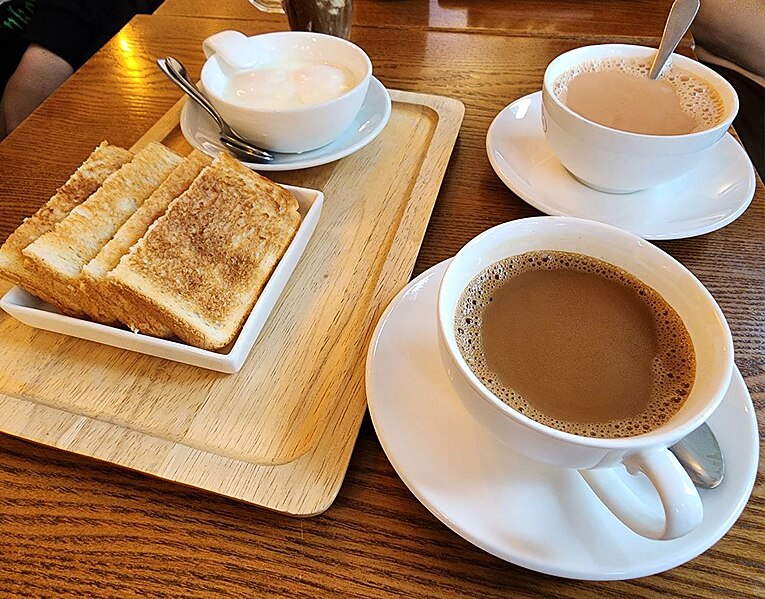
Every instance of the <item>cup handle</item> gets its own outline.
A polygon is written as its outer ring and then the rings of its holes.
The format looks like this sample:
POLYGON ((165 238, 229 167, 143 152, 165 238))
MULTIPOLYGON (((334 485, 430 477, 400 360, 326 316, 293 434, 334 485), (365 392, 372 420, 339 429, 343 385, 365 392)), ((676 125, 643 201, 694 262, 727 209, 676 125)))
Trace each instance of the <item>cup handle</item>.
POLYGON ((631 454, 622 461, 630 475, 644 474, 656 490, 662 505, 663 513, 652 509, 636 495, 627 483, 617 474, 616 467, 599 469, 579 470, 580 474, 602 502, 619 520, 636 533, 649 539, 666 540, 677 538, 689 533, 701 523, 703 516, 703 505, 694 485, 674 455, 666 447, 631 454))
POLYGON ((285 12, 282 6, 282 2, 279 0, 248 0, 253 5, 259 10, 263 12, 270 13, 277 13, 284 14, 285 12))

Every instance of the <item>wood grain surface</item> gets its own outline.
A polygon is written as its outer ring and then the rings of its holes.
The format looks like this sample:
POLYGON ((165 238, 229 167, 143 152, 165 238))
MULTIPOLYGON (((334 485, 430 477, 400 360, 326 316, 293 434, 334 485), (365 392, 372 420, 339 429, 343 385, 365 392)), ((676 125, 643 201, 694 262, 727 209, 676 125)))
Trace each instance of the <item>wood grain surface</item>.
MULTIPOLYGON (((550 0, 354 0, 354 26, 359 25, 385 28, 449 30, 462 32, 469 31, 506 35, 519 35, 548 38, 565 38, 583 40, 646 43, 659 38, 673 0, 550 0)), ((165 0, 155 14, 177 16, 231 18, 269 22, 281 29, 288 29, 286 16, 260 12, 246 0, 165 0)), ((688 47, 693 41, 691 35, 687 33, 682 43, 688 47)))
MULTIPOLYGON (((447 529, 412 496, 390 466, 368 421, 364 421, 344 484, 333 506, 319 517, 298 520, 98 462, 8 437, 0 437, 0 594, 35 596, 233 596, 584 597, 763 597, 765 570, 765 495, 762 465, 749 503, 732 529, 706 553, 668 572, 632 581, 601 583, 562 580, 525 570, 486 554, 447 529)), ((428 30, 406 32, 405 44, 400 30, 355 25, 352 38, 371 55, 376 74, 387 87, 450 96, 466 104, 463 125, 415 267, 415 274, 450 256, 477 233, 503 221, 540 214, 509 191, 493 173, 485 153, 485 133, 495 115, 512 100, 539 89, 545 65, 557 54, 590 41, 585 39, 428 30)), ((0 236, 4 236, 49 196, 101 138, 129 147, 180 97, 152 64, 152 57, 172 53, 185 62, 194 77, 202 64, 201 40, 215 31, 234 27, 249 33, 280 29, 279 22, 161 17, 138 17, 0 146, 0 236)), ((765 193, 760 182, 751 207, 733 224, 702 237, 658 244, 689 267, 717 298, 732 328, 738 364, 751 391, 763 436, 765 410, 765 267, 762 263, 765 193)))

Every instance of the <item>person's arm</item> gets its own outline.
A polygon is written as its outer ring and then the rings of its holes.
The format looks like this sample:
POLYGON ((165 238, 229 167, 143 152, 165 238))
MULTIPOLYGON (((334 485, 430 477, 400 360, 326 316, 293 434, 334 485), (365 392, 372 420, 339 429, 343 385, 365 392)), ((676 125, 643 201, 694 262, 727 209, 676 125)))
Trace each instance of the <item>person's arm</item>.
POLYGON ((31 44, 24 53, 18 66, 9 79, 0 103, 0 139, 9 133, 52 93, 59 86, 72 74, 73 70, 69 63, 55 54, 36 44, 31 44))

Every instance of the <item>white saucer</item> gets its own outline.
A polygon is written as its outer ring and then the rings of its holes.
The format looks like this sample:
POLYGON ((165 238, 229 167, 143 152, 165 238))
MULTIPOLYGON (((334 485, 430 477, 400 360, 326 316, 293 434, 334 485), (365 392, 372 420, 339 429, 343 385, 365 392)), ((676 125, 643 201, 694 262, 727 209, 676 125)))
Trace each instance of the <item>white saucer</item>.
POLYGON ((737 370, 727 395, 709 422, 717 437, 729 468, 719 488, 700 492, 705 514, 701 526, 687 536, 673 541, 650 541, 628 530, 597 499, 577 472, 538 463, 510 452, 479 429, 454 394, 440 360, 436 326, 436 296, 447 262, 440 263, 413 280, 392 302, 378 323, 367 358, 366 385, 370 412, 378 437, 395 470, 417 498, 449 528, 483 550, 517 565, 556 576, 595 580, 626 579, 654 574, 682 564, 705 551, 725 534, 741 513, 752 490, 756 474, 758 454, 758 434, 751 398, 737 370))
MULTIPOLYGON (((357 117, 346 131, 337 139, 331 143, 318 149, 297 154, 274 153, 275 160, 267 164, 244 163, 247 167, 257 171, 289 171, 323 165, 349 155, 359 150, 376 138, 388 122, 391 112, 391 101, 388 92, 376 78, 372 78, 367 93, 357 117)), ((193 101, 187 101, 181 110, 180 124, 183 135, 193 147, 215 158, 224 149, 218 140, 218 130, 212 118, 193 101)))
POLYGON ((559 162, 545 139, 541 119, 541 92, 536 92, 515 101, 500 112, 489 127, 486 143, 488 156, 492 166, 502 181, 523 200, 547 214, 575 216, 607 223, 627 230, 649 240, 661 240, 691 237, 711 232, 731 223, 745 211, 753 198, 755 187, 754 169, 744 149, 729 133, 705 155, 697 168, 674 181, 635 193, 620 195, 596 191, 577 181, 559 162))

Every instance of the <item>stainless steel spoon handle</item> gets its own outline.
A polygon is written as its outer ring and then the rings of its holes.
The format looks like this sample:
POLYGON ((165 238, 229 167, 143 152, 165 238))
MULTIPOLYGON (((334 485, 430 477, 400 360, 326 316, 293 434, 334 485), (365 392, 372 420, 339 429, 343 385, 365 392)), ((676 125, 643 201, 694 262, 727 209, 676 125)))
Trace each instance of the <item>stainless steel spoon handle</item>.
POLYGON ((671 8, 657 53, 655 56, 649 72, 649 78, 656 79, 660 74, 667 61, 689 28, 699 10, 700 0, 675 0, 671 8))
POLYGON ((190 80, 183 64, 175 58, 168 56, 157 60, 158 66, 168 78, 172 82, 201 106, 215 121, 221 133, 220 138, 221 143, 238 158, 257 163, 266 163, 274 160, 274 156, 269 152, 253 145, 236 132, 227 124, 208 99, 190 80))
POLYGON ((704 423, 686 437, 669 448, 686 471, 694 484, 699 487, 709 489, 717 487, 723 479, 725 468, 724 461, 721 450, 714 434, 708 424, 704 423))
POLYGON ((225 147, 228 152, 241 161, 246 162, 266 164, 273 160, 273 156, 265 151, 254 148, 247 144, 243 144, 235 138, 221 135, 219 139, 220 143, 225 147))
POLYGON ((225 128, 225 122, 207 98, 187 79, 183 76, 184 68, 177 60, 171 57, 157 59, 157 63, 159 67, 168 78, 172 82, 193 99, 213 118, 220 129, 225 128))

